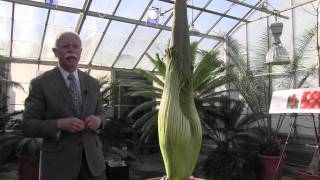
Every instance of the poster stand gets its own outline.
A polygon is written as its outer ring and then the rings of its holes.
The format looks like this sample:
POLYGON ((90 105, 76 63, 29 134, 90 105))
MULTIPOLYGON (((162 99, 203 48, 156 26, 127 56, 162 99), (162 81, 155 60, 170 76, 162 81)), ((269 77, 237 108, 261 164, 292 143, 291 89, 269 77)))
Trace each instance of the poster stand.
POLYGON ((273 176, 272 180, 275 180, 276 178, 276 176, 280 166, 283 159, 286 148, 287 145, 292 131, 294 125, 296 121, 298 115, 297 113, 293 113, 293 117, 291 122, 289 131, 285 141, 284 146, 282 149, 280 158, 277 165, 276 170, 273 176))
POLYGON ((307 114, 311 114, 313 121, 314 130, 316 138, 316 148, 319 148, 319 138, 317 129, 315 121, 314 113, 320 114, 320 87, 317 88, 313 88, 293 89, 277 91, 274 91, 272 97, 269 110, 269 114, 282 114, 291 113, 293 118, 292 118, 288 134, 285 141, 277 167, 273 176, 272 180, 275 180, 282 161, 283 160, 285 151, 294 126, 297 120, 298 114, 302 113, 307 114))

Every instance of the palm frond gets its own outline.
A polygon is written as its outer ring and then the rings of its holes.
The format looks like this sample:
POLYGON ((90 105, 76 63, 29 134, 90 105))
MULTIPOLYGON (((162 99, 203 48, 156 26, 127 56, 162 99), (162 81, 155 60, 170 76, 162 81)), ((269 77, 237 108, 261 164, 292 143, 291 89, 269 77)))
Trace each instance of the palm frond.
MULTIPOLYGON (((133 127, 135 128, 139 127, 144 126, 145 123, 150 120, 153 116, 157 115, 158 110, 151 110, 140 117, 134 122, 133 127)), ((144 130, 142 129, 141 131, 143 132, 144 130)))
POLYGON ((156 57, 155 59, 147 53, 147 56, 153 64, 157 70, 160 76, 164 77, 165 76, 166 68, 165 62, 162 60, 164 59, 159 57, 161 56, 157 53, 156 52, 156 57))
POLYGON ((133 109, 130 112, 128 116, 129 117, 131 117, 137 114, 138 113, 145 111, 145 110, 150 108, 151 109, 155 106, 160 104, 160 102, 158 101, 149 101, 145 102, 137 106, 133 109))
POLYGON ((0 79, 0 82, 1 86, 4 85, 8 86, 10 88, 14 88, 21 89, 19 90, 25 91, 24 87, 18 82, 5 79, 0 79))
POLYGON ((164 85, 164 81, 157 76, 155 75, 151 72, 141 69, 134 69, 135 72, 142 75, 147 79, 152 82, 154 82, 161 87, 165 86, 164 85))
POLYGON ((142 91, 138 91, 128 92, 127 95, 132 96, 136 96, 150 98, 161 98, 162 94, 157 93, 159 92, 144 90, 140 90, 142 91))

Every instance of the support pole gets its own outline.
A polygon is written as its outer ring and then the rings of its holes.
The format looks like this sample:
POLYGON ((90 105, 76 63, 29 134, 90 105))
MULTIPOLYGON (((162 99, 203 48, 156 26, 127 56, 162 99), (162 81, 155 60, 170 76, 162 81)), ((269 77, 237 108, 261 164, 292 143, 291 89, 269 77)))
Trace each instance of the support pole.
POLYGON ((281 157, 280 158, 275 172, 273 176, 272 180, 276 180, 277 173, 281 164, 281 162, 282 162, 286 147, 288 143, 289 139, 290 136, 294 125, 296 121, 298 115, 297 113, 293 113, 294 118, 293 119, 291 123, 288 135, 287 135, 285 143, 281 153, 281 157))

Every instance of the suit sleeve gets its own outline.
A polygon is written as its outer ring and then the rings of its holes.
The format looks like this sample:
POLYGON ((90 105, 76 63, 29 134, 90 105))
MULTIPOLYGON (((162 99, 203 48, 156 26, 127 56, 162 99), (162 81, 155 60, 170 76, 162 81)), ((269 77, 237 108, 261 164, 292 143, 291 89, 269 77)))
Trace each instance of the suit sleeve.
POLYGON ((37 80, 38 79, 35 79, 31 81, 29 90, 29 94, 25 101, 25 109, 23 115, 23 124, 22 122, 23 133, 25 137, 29 137, 50 138, 57 139, 57 134, 59 130, 57 127, 57 119, 53 119, 49 120, 48 119, 44 120, 45 111, 46 105, 45 99, 42 91, 37 80))

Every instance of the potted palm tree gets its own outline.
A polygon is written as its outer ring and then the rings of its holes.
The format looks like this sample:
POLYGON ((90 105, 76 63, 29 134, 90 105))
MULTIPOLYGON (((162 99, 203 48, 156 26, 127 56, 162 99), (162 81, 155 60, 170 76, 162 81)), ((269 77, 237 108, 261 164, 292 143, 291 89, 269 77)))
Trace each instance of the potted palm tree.
MULTIPOLYGON (((316 147, 311 161, 309 165, 307 170, 302 170, 298 171, 298 174, 299 180, 320 180, 320 163, 319 140, 318 131, 316 128, 315 121, 314 124, 314 130, 316 138, 316 147)), ((307 30, 305 34, 309 34, 313 35, 312 37, 316 36, 315 37, 316 41, 314 50, 316 50, 317 54, 318 66, 320 62, 320 58, 319 39, 319 12, 320 2, 315 2, 317 3, 313 5, 314 12, 312 13, 315 17, 316 21, 316 25, 309 30, 307 30)), ((318 86, 320 86, 320 80, 319 65, 318 68, 318 82, 319 82, 318 86)))
POLYGON ((9 112, 7 101, 8 97, 7 96, 7 88, 12 88, 12 87, 24 90, 21 84, 17 82, 8 79, 8 67, 7 58, 0 55, 0 152, 1 150, 0 159, 0 165, 4 164, 9 157, 14 153, 17 146, 22 137, 19 126, 21 122, 20 120, 16 119, 16 115, 22 114, 22 111, 17 111, 9 112))
MULTIPOLYGON (((272 161, 275 167, 272 167, 268 170, 264 168, 262 172, 261 178, 269 179, 273 179, 276 167, 278 164, 282 150, 282 144, 278 137, 278 134, 285 116, 285 114, 280 115, 277 121, 277 124, 274 129, 271 125, 271 117, 268 113, 272 91, 276 89, 286 89, 302 87, 307 78, 314 73, 316 65, 310 68, 304 68, 307 70, 297 72, 301 67, 301 62, 304 58, 305 53, 308 48, 315 33, 315 32, 310 31, 303 35, 295 46, 294 54, 291 62, 292 63, 282 68, 285 70, 278 76, 274 76, 271 74, 267 74, 266 76, 260 75, 266 72, 262 70, 268 69, 264 63, 264 60, 268 49, 267 46, 268 39, 266 35, 261 38, 262 42, 260 46, 256 48, 257 55, 254 61, 246 62, 247 57, 243 52, 239 43, 231 37, 226 37, 225 41, 227 45, 226 53, 229 59, 234 63, 234 67, 228 71, 233 80, 235 86, 245 100, 252 112, 256 114, 260 115, 261 119, 258 123, 257 131, 260 132, 260 149, 259 151, 263 159, 267 159, 272 161), (277 83, 272 83, 273 89, 269 88, 268 79, 277 78, 277 83), (253 65, 252 62, 255 62, 256 69, 253 69, 253 65), (270 171, 270 176, 265 175, 270 171), (294 81, 296 77, 296 82, 294 81)), ((280 180, 281 172, 281 166, 276 177, 280 180)))
POLYGON ((23 138, 20 130, 21 120, 17 119, 15 119, 15 116, 21 114, 22 112, 23 111, 18 111, 10 113, 8 111, 6 97, 0 95, 0 125, 1 129, 0 136, 0 152, 1 150, 0 159, 0 165, 5 163, 8 158, 14 153, 20 140, 23 138))
POLYGON ((208 123, 211 129, 209 132, 209 136, 215 146, 210 153, 204 164, 205 175, 210 179, 221 180, 238 180, 257 179, 258 165, 258 160, 255 148, 256 134, 255 134, 249 130, 253 127, 257 120, 257 115, 252 113, 248 114, 244 113, 245 104, 240 100, 236 100, 225 97, 221 97, 221 100, 216 102, 214 108, 217 112, 211 115, 215 121, 210 121, 213 123, 208 123))
POLYGON ((39 173, 39 163, 40 151, 41 143, 39 139, 31 138, 24 138, 21 131, 21 120, 17 119, 13 119, 14 116, 23 112, 21 111, 10 113, 7 112, 6 98, 0 98, 0 121, 4 122, 3 126, 3 132, 0 133, 0 149, 1 153, 0 158, 0 165, 4 164, 9 157, 15 154, 18 159, 19 175, 20 179, 31 179, 35 180, 38 179, 39 173))
MULTIPOLYGON (((38 165, 40 154, 40 143, 35 143, 39 141, 31 138, 23 138, 21 131, 21 120, 15 118, 15 116, 21 114, 23 111, 8 112, 6 90, 5 88, 9 87, 13 87, 18 88, 24 90, 21 84, 17 82, 13 81, 7 79, 7 72, 8 72, 6 63, 1 62, 0 65, 0 126, 1 130, 0 135, 0 149, 1 153, 0 158, 0 162, 1 166, 12 154, 15 154, 18 158, 19 174, 21 179, 38 179, 38 165)), ((5 59, 5 57, 0 57, 0 60, 5 59)))

